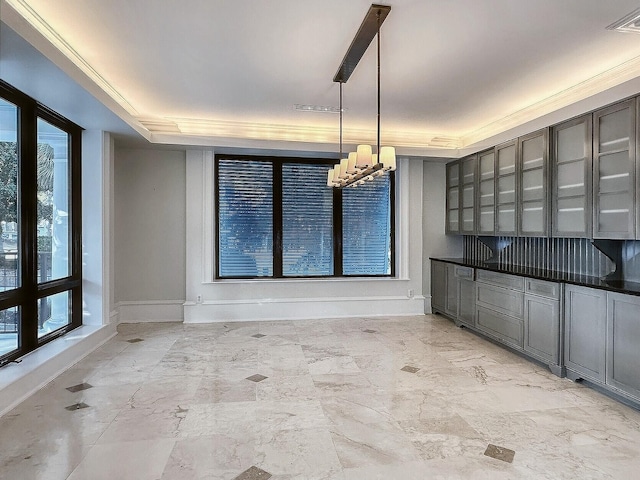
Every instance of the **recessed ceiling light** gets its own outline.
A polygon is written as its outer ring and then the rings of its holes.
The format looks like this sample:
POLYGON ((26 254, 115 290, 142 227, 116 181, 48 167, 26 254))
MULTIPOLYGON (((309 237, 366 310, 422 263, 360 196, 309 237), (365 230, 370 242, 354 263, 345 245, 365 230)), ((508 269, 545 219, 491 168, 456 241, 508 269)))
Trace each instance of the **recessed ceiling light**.
MULTIPOLYGON (((308 112, 329 113, 340 113, 340 107, 330 106, 306 105, 308 104, 294 104, 294 109, 300 111, 308 112)), ((342 109, 345 110, 347 109, 342 109)))
POLYGON ((608 26, 607 29, 612 30, 628 33, 640 33, 640 7, 632 12, 621 19, 608 26))

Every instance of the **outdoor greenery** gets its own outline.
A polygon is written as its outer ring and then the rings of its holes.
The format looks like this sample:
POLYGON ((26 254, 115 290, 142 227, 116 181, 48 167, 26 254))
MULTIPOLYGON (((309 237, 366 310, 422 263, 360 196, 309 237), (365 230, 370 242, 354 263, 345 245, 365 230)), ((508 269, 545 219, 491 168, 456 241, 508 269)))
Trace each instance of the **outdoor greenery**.
MULTIPOLYGON (((7 222, 17 222, 18 207, 17 202, 18 180, 18 151, 16 142, 0 142, 0 220, 7 222)), ((52 219, 53 208, 52 201, 54 166, 53 157, 53 148, 47 144, 39 143, 37 147, 37 170, 38 174, 37 183, 38 187, 37 198, 38 205, 37 210, 38 222, 52 219)))

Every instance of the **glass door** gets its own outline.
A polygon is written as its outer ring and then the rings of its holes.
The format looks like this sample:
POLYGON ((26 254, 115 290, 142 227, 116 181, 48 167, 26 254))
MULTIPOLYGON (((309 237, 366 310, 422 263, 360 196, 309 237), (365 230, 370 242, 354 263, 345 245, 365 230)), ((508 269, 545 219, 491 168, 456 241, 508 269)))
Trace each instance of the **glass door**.
POLYGON ((462 159, 460 169, 462 175, 461 180, 461 196, 460 233, 470 235, 476 233, 475 216, 475 190, 477 170, 477 156, 475 155, 462 159))
POLYGON ((476 222, 478 235, 493 235, 495 232, 495 154, 494 149, 492 149, 478 154, 478 184, 477 207, 478 217, 476 222))
POLYGON ((517 215, 516 173, 516 144, 514 140, 496 147, 497 164, 496 185, 496 233, 500 235, 516 235, 517 215))
POLYGON ((553 181, 552 192, 552 236, 557 237, 590 238, 592 234, 592 140, 592 118, 590 114, 583 117, 566 122, 553 128, 553 147, 552 177, 553 181))
POLYGON ((548 129, 544 130, 519 138, 519 179, 518 186, 520 203, 519 220, 519 235, 526 236, 546 236, 548 229, 548 218, 547 214, 548 208, 547 168, 548 160, 548 129))
POLYGON ((460 164, 459 160, 446 164, 446 171, 446 234, 456 234, 460 233, 460 225, 459 221, 460 213, 459 209, 460 205, 460 164))
POLYGON ((594 213, 594 238, 620 239, 629 239, 635 236, 635 100, 629 100, 598 111, 594 113, 594 182, 593 191, 594 213))

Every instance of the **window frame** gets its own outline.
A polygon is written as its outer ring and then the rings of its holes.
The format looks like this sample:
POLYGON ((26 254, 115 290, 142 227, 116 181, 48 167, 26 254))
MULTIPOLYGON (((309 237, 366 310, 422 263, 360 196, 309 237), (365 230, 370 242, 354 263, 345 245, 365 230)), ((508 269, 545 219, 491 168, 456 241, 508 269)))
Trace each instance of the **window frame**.
POLYGON ((235 280, 310 280, 338 278, 395 278, 396 274, 395 230, 396 206, 395 172, 388 172, 390 179, 390 191, 389 195, 390 209, 390 274, 343 274, 342 261, 343 254, 342 241, 342 189, 331 187, 333 192, 333 255, 334 271, 333 275, 293 276, 283 276, 283 269, 282 240, 283 236, 282 187, 282 165, 289 163, 310 163, 327 165, 328 169, 334 166, 338 160, 330 158, 306 157, 291 157, 235 154, 214 154, 214 161, 214 259, 214 268, 213 277, 214 281, 235 280), (220 276, 220 231, 219 227, 220 217, 219 211, 220 187, 218 180, 220 160, 238 160, 271 162, 273 166, 273 178, 272 182, 273 194, 273 276, 220 276))
POLYGON ((0 293, 0 310, 18 307, 20 312, 18 330, 18 348, 0 356, 1 367, 82 325, 82 224, 81 169, 82 128, 71 121, 0 79, 0 97, 18 107, 17 124, 19 220, 20 242, 20 287, 0 293), (70 219, 69 228, 69 274, 65 277, 39 283, 38 277, 37 210, 37 121, 38 117, 68 134, 68 170, 70 219), (69 292, 71 304, 70 323, 38 338, 38 300, 63 292, 69 292))

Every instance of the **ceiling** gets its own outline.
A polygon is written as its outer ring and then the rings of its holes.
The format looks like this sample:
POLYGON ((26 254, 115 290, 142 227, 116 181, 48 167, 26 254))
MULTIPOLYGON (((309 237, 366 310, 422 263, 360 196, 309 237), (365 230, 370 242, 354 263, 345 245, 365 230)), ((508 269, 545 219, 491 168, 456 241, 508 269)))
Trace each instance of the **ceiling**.
MULTIPOLYGON (((271 145, 334 150, 338 140, 338 114, 295 111, 294 104, 338 106, 338 84, 331 81, 371 3, 364 0, 310 2, 302 0, 55 0, 0 0, 2 20, 28 41, 147 140, 160 143, 233 146, 271 145)), ((589 99, 618 87, 617 96, 640 92, 640 35, 616 32, 605 28, 640 6, 638 0, 454 0, 395 0, 381 32, 381 60, 382 143, 395 145, 400 153, 421 155, 450 154, 487 144, 522 127, 589 110, 589 99)), ((344 143, 375 143, 376 114, 375 47, 371 46, 344 87, 344 143)))

